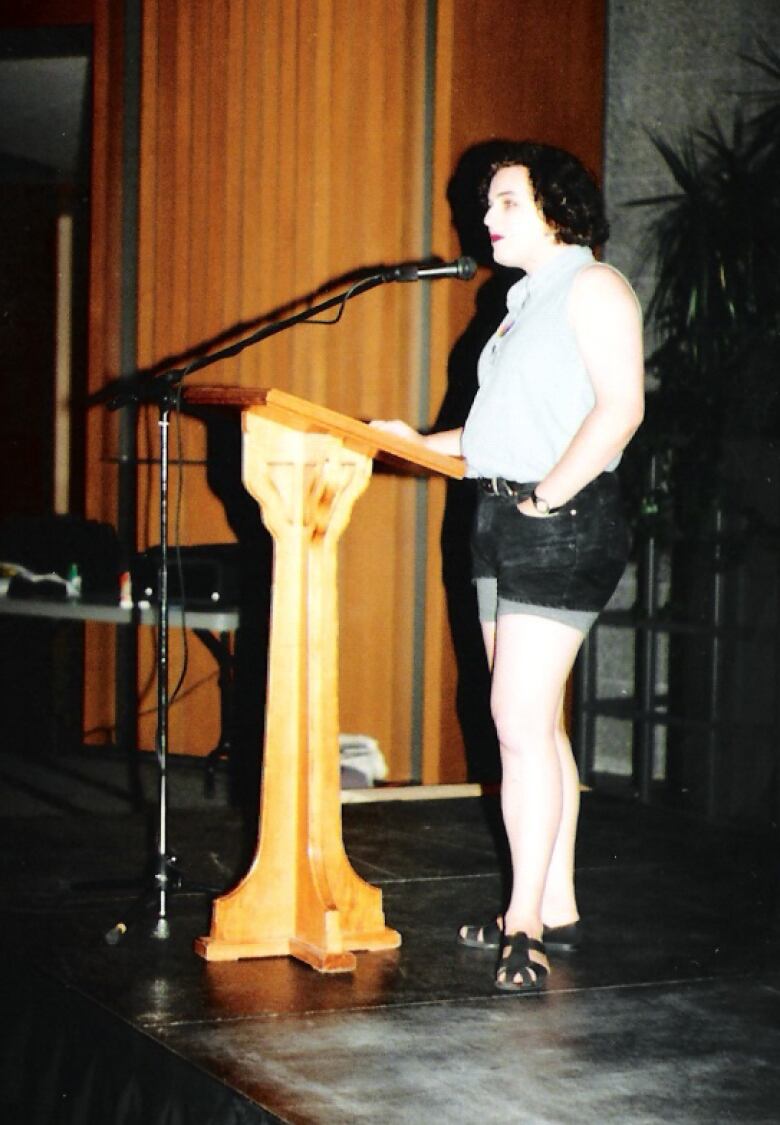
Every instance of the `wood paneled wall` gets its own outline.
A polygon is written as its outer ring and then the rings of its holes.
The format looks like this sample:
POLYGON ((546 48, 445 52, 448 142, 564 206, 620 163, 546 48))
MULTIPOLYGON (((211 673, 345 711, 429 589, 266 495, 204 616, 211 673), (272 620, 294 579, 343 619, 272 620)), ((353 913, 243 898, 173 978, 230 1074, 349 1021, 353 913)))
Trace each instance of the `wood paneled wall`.
MULTIPOLYGON (((423 150, 422 65, 424 4, 373 0, 361 5, 359 19, 348 0, 258 3, 253 0, 146 0, 143 25, 139 364, 146 366, 177 353, 200 348, 214 336, 239 328, 307 295, 343 272, 421 250, 423 150)), ((280 382, 311 398, 327 398, 336 409, 372 411, 383 404, 404 406, 409 381, 392 378, 403 370, 416 341, 409 339, 409 319, 416 302, 413 291, 389 287, 352 306, 339 329, 304 328, 280 335, 205 376, 243 385, 280 382)))
MULTIPOLYGON (((138 364, 147 369, 244 335, 262 318, 274 317, 355 268, 423 256, 425 4, 371 0, 357 11, 347 0, 262 3, 251 0, 147 0, 143 9, 139 233, 138 364)), ((377 736, 398 778, 409 776, 412 677, 415 484, 383 475, 357 510, 344 545, 342 575, 342 727, 377 736)), ((418 407, 421 301, 415 286, 387 286, 351 303, 338 326, 302 325, 201 374, 199 381, 278 386, 354 415, 415 417, 418 407)), ((205 483, 205 428, 185 418, 170 436, 174 456, 180 447, 185 467, 170 474, 174 496, 181 485, 182 512, 176 533, 185 545, 233 539, 223 508, 205 483)), ((186 700, 171 709, 171 749, 205 754, 216 741, 218 717, 212 659, 191 644, 186 700)), ((142 418, 139 451, 139 546, 157 543, 157 471, 142 464, 156 457, 158 439, 153 415, 142 418)), ((153 647, 142 635, 140 684, 147 686, 142 704, 153 701, 153 647)), ((141 723, 141 744, 152 745, 153 715, 141 723)), ((172 679, 182 657, 175 634, 171 650, 172 679)))
MULTIPOLYGON (((447 180, 460 153, 471 144, 498 135, 530 135, 567 144, 597 163, 601 125, 602 0, 563 0, 552 11, 538 0, 513 4, 482 0, 315 0, 145 0, 143 7, 139 230, 138 363, 142 368, 164 365, 249 332, 263 318, 274 317, 355 268, 438 253, 447 258, 459 253, 446 200, 447 180)), ((358 504, 342 550, 342 728, 377 736, 396 780, 412 776, 415 692, 423 691, 425 780, 462 778, 464 766, 450 692, 452 663, 439 574, 438 530, 443 492, 438 483, 427 486, 427 537, 416 532, 420 488, 414 482, 382 474, 358 504), (420 565, 427 571, 425 604, 418 604, 415 574, 420 565), (424 665, 415 667, 415 639, 424 625, 424 665)), ((448 349, 471 315, 475 287, 439 282, 426 294, 422 285, 383 286, 351 303, 338 326, 299 326, 194 377, 202 382, 278 386, 359 417, 403 417, 422 425, 432 420, 443 393, 448 349), (426 345, 431 351, 431 370, 422 369, 426 345)), ((233 538, 224 510, 206 484, 204 427, 187 418, 181 420, 182 469, 172 471, 172 486, 182 488, 182 543, 220 542, 233 538)), ((205 754, 216 740, 217 698, 208 657, 190 648, 189 694, 171 712, 171 749, 205 754)), ((111 503, 110 424, 92 454, 91 507, 96 511, 111 503)), ((156 542, 156 471, 139 468, 139 547, 156 542)), ((153 461, 158 447, 153 416, 141 421, 139 456, 153 461)), ((92 387, 117 373, 112 355, 92 353, 92 387)), ((142 681, 150 680, 153 653, 142 650, 142 681)), ((104 267, 104 294, 110 305, 111 275, 104 267)), ((151 745, 151 721, 142 727, 142 744, 151 745)), ((173 676, 180 656, 174 644, 171 656, 173 676)))

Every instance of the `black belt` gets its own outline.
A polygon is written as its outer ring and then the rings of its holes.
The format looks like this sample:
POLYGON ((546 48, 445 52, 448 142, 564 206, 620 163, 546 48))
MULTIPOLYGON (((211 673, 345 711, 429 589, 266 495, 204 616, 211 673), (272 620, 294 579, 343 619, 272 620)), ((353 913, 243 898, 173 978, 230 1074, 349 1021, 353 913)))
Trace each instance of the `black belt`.
POLYGON ((537 482, 529 482, 525 483, 510 480, 500 477, 492 477, 490 478, 477 478, 477 486, 483 491, 492 495, 512 497, 520 496, 529 497, 537 482))

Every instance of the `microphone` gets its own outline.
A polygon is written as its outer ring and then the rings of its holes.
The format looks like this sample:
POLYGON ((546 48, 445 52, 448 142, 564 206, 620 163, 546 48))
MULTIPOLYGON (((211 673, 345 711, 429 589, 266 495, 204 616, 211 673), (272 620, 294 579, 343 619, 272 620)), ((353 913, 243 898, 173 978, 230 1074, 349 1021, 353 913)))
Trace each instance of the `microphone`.
POLYGON ((423 265, 412 263, 406 263, 385 269, 382 274, 384 281, 389 282, 399 281, 404 282, 411 282, 421 280, 432 280, 442 278, 455 278, 463 280, 469 280, 473 278, 477 269, 477 262, 472 258, 465 255, 451 262, 432 265, 423 265))

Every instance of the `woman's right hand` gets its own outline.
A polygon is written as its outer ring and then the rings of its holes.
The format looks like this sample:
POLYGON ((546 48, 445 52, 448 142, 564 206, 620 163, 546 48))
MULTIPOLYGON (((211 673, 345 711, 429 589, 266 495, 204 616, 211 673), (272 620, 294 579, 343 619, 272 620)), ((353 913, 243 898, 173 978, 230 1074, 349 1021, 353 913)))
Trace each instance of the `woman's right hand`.
POLYGON ((368 423, 373 427, 416 444, 422 445, 431 452, 461 458, 460 441, 463 427, 446 431, 437 431, 429 434, 423 435, 401 420, 378 420, 368 423))

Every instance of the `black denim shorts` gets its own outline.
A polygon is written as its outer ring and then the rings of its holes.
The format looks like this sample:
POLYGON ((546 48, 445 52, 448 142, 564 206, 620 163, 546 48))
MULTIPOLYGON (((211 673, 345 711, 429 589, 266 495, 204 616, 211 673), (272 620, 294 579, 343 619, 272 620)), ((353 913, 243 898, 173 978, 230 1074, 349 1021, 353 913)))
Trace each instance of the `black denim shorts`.
POLYGON ((471 538, 473 579, 496 578, 498 598, 518 603, 585 611, 600 611, 614 591, 626 565, 629 549, 629 536, 623 512, 619 483, 614 473, 605 472, 580 491, 558 512, 543 518, 523 515, 516 506, 531 493, 534 483, 523 485, 512 495, 495 494, 480 491, 471 538))

